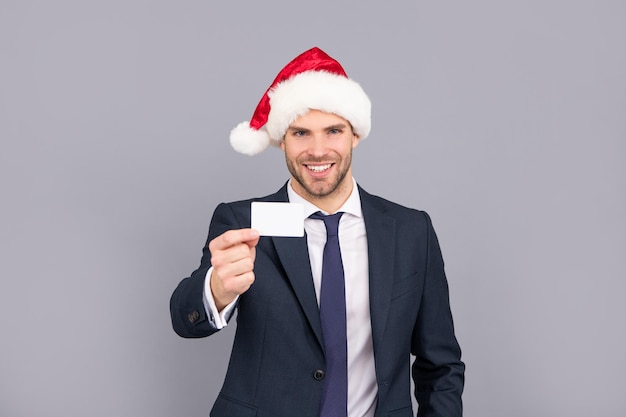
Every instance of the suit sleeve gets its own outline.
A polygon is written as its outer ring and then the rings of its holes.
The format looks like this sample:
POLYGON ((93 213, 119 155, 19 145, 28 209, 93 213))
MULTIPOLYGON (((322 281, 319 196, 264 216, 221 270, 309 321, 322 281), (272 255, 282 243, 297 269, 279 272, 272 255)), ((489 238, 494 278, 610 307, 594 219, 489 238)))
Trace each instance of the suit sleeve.
POLYGON ((429 217, 425 212, 427 227, 427 249, 423 291, 418 316, 414 327, 412 339, 412 352, 416 357, 412 367, 412 373, 415 386, 415 396, 419 405, 417 417, 462 417, 462 403, 461 396, 463 391, 465 366, 461 359, 461 351, 454 333, 453 321, 450 307, 448 286, 444 270, 444 264, 437 238, 429 217))
POLYGON ((203 249, 203 253, 200 266, 188 277, 182 280, 172 294, 170 301, 170 311, 173 329, 180 337, 191 338, 205 337, 219 331, 211 322, 211 318, 207 316, 206 310, 204 306, 203 295, 205 279, 207 272, 211 266, 211 256, 208 245, 211 240, 229 230, 242 228, 237 220, 230 206, 222 203, 216 209, 210 224, 208 237, 203 249))

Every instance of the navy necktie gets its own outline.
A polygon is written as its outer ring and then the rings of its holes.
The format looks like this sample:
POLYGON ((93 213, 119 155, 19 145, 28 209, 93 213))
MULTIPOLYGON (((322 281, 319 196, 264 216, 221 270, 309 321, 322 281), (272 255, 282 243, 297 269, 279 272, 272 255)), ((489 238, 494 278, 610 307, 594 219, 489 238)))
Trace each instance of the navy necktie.
POLYGON ((310 216, 310 218, 323 220, 327 231, 327 239, 323 253, 322 280, 320 295, 320 316, 323 334, 327 366, 321 405, 320 417, 347 417, 347 392, 348 388, 347 365, 346 307, 345 298, 344 272, 340 250, 338 234, 338 227, 342 212, 327 216, 317 212, 310 216))

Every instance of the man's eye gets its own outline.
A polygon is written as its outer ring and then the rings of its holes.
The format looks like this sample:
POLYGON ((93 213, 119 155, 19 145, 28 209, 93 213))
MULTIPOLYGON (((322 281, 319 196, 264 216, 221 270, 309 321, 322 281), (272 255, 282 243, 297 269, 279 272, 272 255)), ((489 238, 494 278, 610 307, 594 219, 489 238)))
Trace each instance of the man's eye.
POLYGON ((340 134, 341 132, 341 130, 339 129, 330 129, 329 132, 329 134, 336 135, 336 134, 340 134))
POLYGON ((306 132, 301 130, 299 131, 295 131, 294 130, 293 135, 298 137, 302 137, 306 135, 306 132))

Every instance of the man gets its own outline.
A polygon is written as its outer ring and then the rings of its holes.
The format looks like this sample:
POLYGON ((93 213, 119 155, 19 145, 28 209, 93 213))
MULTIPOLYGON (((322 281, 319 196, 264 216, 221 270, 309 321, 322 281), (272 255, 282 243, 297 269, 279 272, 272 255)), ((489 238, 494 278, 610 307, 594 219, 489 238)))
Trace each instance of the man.
POLYGON ((256 154, 272 143, 282 148, 291 178, 277 193, 254 201, 301 203, 304 207, 305 237, 260 236, 251 226, 251 200, 219 205, 215 210, 200 267, 188 278, 183 280, 172 295, 170 307, 173 327, 183 337, 205 337, 222 329, 237 310, 237 329, 226 378, 210 415, 214 417, 252 416, 263 417, 400 417, 413 415, 410 393, 410 354, 416 355, 412 370, 419 416, 458 417, 462 415, 461 397, 465 371, 453 327, 443 262, 434 230, 426 213, 409 209, 371 195, 357 185, 351 174, 352 150, 370 133, 370 101, 359 85, 348 78, 340 64, 316 47, 298 56, 280 72, 260 102, 250 122, 242 123, 231 132, 231 145, 241 153, 256 154))

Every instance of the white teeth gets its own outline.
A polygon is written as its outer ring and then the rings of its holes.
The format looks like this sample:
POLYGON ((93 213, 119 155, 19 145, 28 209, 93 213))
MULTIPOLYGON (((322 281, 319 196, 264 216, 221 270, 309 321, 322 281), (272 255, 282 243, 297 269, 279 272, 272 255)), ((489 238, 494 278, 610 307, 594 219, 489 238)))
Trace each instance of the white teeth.
POLYGON ((330 168, 332 164, 325 164, 327 165, 313 166, 307 166, 309 169, 315 172, 322 172, 330 168))

